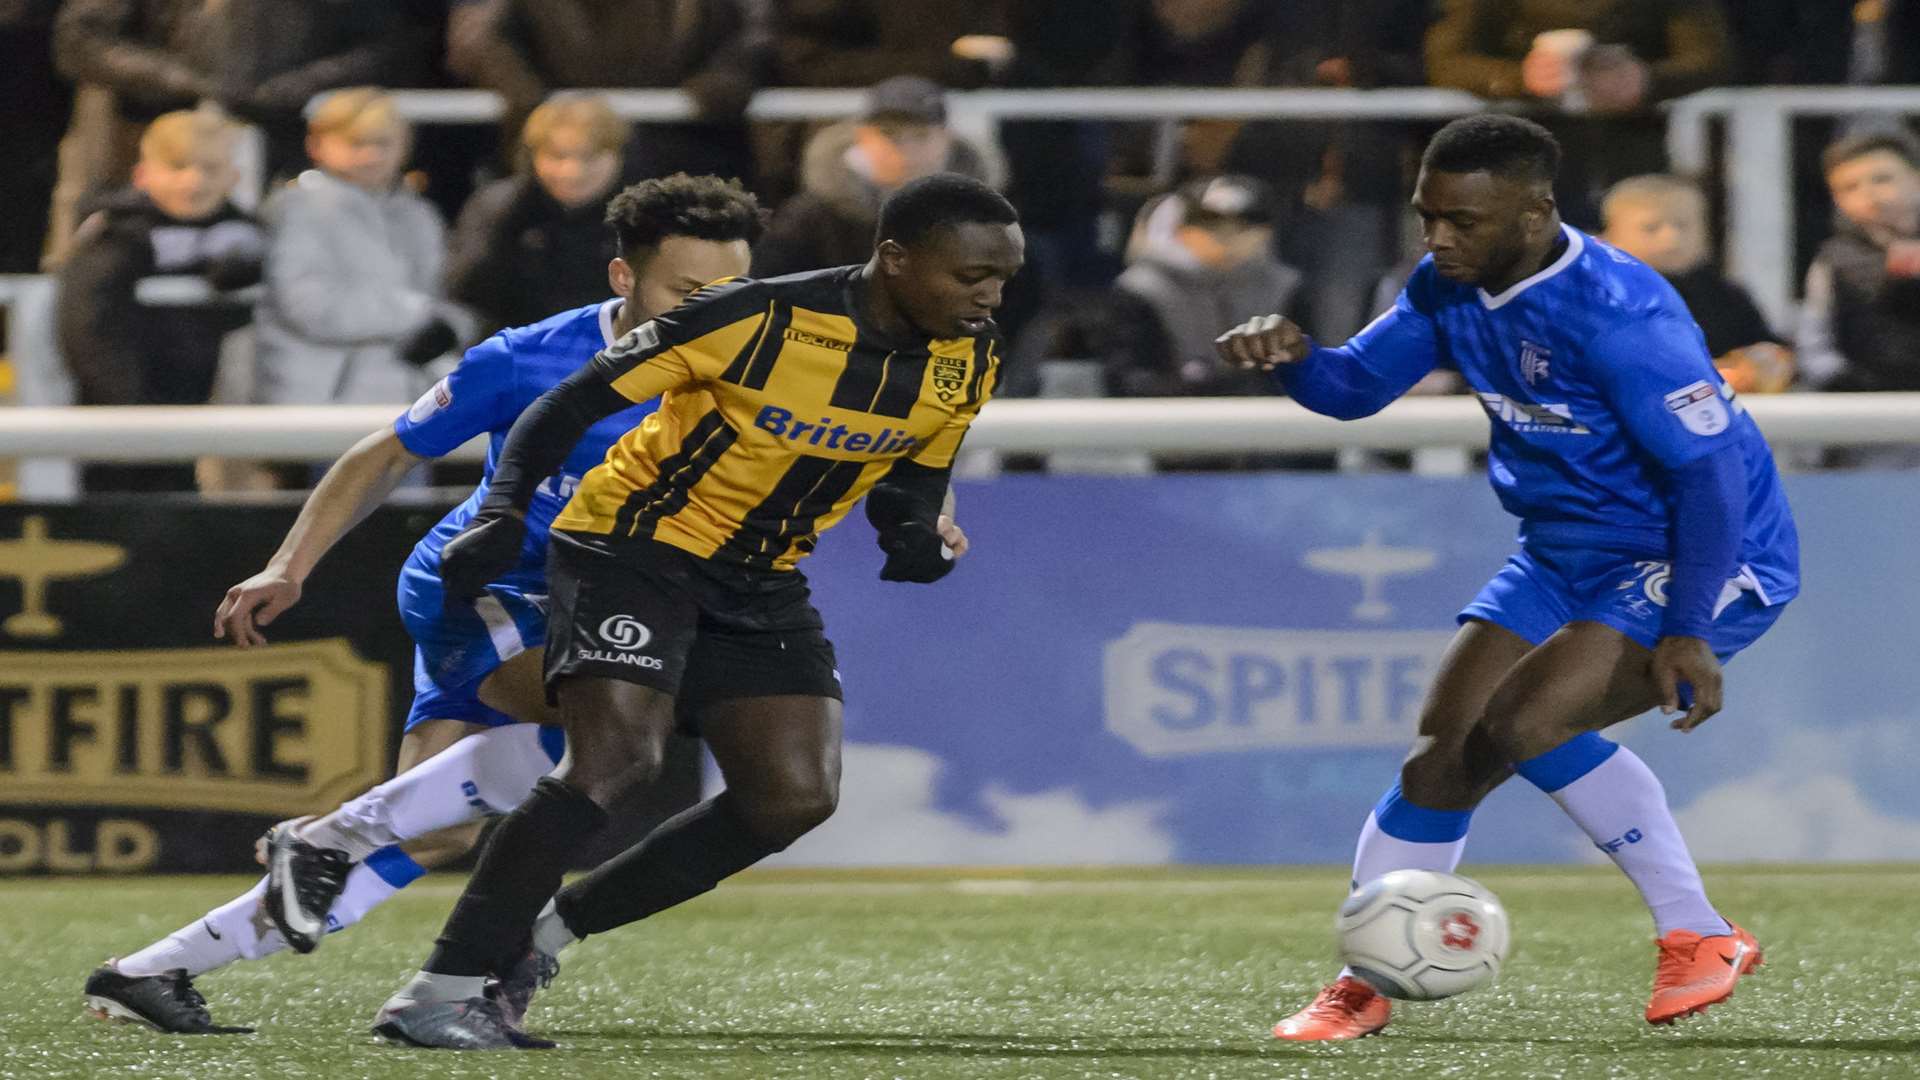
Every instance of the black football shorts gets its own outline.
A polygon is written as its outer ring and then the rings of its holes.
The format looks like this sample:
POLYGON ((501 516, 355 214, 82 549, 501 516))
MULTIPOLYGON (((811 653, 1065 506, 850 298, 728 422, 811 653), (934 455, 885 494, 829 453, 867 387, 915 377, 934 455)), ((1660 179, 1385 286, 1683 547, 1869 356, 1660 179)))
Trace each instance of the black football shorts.
POLYGON ((704 559, 652 539, 617 539, 597 534, 553 530, 549 550, 549 610, 545 673, 550 696, 558 681, 573 676, 599 676, 635 683, 676 696, 678 714, 691 720, 705 704, 724 699, 784 695, 842 698, 834 651, 801 572, 751 569, 704 559))

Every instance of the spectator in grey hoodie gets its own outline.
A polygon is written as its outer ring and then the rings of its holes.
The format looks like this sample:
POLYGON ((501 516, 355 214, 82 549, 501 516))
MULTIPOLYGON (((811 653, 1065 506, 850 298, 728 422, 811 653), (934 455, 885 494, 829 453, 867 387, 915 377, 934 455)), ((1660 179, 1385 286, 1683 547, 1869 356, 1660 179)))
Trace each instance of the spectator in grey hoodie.
POLYGON ((1269 393, 1263 376, 1230 369, 1222 364, 1212 343, 1221 330, 1262 311, 1289 310, 1299 291, 1303 275, 1273 255, 1273 197, 1268 186, 1247 176, 1226 175, 1194 181, 1146 212, 1130 246, 1128 265, 1115 284, 1111 317, 1129 329, 1125 336, 1152 346, 1127 352, 1131 360, 1110 374, 1110 386, 1121 396, 1232 395, 1269 393))
POLYGON ((358 88, 334 93, 315 110, 309 124, 308 151, 317 168, 306 171, 268 203, 265 215, 270 231, 264 297, 256 312, 259 369, 256 396, 261 403, 404 403, 418 397, 434 381, 426 367, 460 346, 473 328, 472 316, 445 298, 441 290, 445 243, 445 227, 436 209, 397 181, 409 147, 409 129, 389 97, 372 88, 358 88))

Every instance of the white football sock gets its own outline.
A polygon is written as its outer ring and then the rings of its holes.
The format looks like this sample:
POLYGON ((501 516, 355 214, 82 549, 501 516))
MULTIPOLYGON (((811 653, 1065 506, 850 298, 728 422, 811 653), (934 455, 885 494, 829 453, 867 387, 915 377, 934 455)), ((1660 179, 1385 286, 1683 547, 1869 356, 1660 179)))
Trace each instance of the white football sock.
POLYGON ((513 724, 473 734, 329 813, 301 827, 298 835, 309 844, 344 851, 357 862, 377 850, 442 829, 511 810, 527 797, 535 782, 552 770, 561 756, 559 730, 530 724, 513 724))
POLYGON ((1708 900, 1699 872, 1668 806, 1663 786, 1648 766, 1631 750, 1588 732, 1554 750, 1519 764, 1517 770, 1556 801, 1562 809, 1633 882, 1652 914, 1658 937, 1682 928, 1708 937, 1730 933, 1729 925, 1708 900))
MULTIPOLYGON (((1356 846, 1351 882, 1353 889, 1396 869, 1419 869, 1453 872, 1463 857, 1471 811, 1442 811, 1421 807, 1404 799, 1397 782, 1368 815, 1356 846)), ((1341 977, 1351 976, 1351 969, 1342 968, 1341 977)))
POLYGON ((533 948, 550 956, 556 956, 564 949, 579 941, 557 913, 556 902, 550 899, 536 919, 532 936, 533 948))
POLYGON ((251 889, 155 943, 115 962, 115 969, 128 976, 152 976, 183 967, 194 978, 240 959, 257 959, 284 949, 286 944, 259 906, 266 884, 265 877, 251 889))
POLYGON ((466 1000, 483 996, 486 976, 458 976, 418 971, 409 982, 389 998, 383 1008, 392 1009, 411 1004, 466 1000))
POLYGON ((1382 829, 1375 813, 1370 813, 1363 827, 1356 848, 1351 881, 1355 888, 1391 871, 1401 869, 1419 869, 1452 872, 1461 861, 1466 844, 1465 835, 1451 841, 1429 842, 1402 839, 1391 835, 1382 829))
MULTIPOLYGON (((271 924, 260 904, 268 880, 263 878, 253 888, 153 944, 115 962, 115 969, 128 976, 160 975, 177 968, 185 968, 194 978, 242 959, 257 960, 286 949, 285 940, 271 924)), ((329 933, 347 928, 426 871, 397 848, 379 852, 349 872, 344 890, 327 917, 329 933)))
POLYGON ((343 890, 327 915, 328 933, 343 930, 361 920, 369 912, 425 873, 425 869, 396 846, 378 850, 349 871, 343 890))

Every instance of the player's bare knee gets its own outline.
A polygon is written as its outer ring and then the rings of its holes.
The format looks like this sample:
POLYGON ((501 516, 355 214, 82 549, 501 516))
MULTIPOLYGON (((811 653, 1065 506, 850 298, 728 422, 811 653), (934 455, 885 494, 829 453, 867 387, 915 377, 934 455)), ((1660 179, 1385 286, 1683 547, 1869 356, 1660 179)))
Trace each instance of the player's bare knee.
POLYGON ((642 719, 607 716, 588 721, 575 721, 569 725, 569 750, 563 773, 557 775, 603 808, 608 808, 626 791, 652 781, 659 771, 664 757, 665 732, 657 725, 642 719))
POLYGON ((1504 765, 1524 761, 1556 746, 1575 732, 1562 732, 1562 721, 1522 695, 1502 693, 1495 696, 1479 729, 1497 760, 1504 765))
POLYGON ((1474 785, 1461 759, 1458 741, 1429 739, 1422 741, 1402 764, 1400 782, 1402 796, 1416 805, 1431 809, 1470 809, 1478 801, 1474 793, 1474 785))
POLYGON ((783 849, 829 819, 836 808, 837 800, 834 791, 823 789, 789 791, 772 798, 743 800, 737 807, 741 818, 752 833, 767 843, 783 849))

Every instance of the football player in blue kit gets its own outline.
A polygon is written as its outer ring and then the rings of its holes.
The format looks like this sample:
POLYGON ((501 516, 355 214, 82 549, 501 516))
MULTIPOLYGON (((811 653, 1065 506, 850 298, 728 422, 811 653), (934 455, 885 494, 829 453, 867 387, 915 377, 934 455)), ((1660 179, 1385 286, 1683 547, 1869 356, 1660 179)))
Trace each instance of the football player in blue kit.
MULTIPOLYGON (((1311 411, 1347 420, 1374 414, 1438 366, 1459 372, 1491 417, 1488 475, 1503 506, 1520 520, 1519 550, 1459 616, 1459 630, 1430 689, 1414 749, 1361 831, 1352 877, 1356 887, 1398 868, 1450 871, 1459 863, 1474 806, 1513 772, 1544 791, 1633 881, 1653 914, 1659 958, 1646 1020, 1663 1025, 1724 1000, 1762 958, 1757 942, 1712 906, 1656 778, 1639 757, 1599 732, 1657 706, 1677 715, 1671 726, 1689 732, 1722 706, 1722 663, 1764 634, 1798 590, 1797 534, 1765 439, 1713 367, 1701 333, 1675 291, 1653 269, 1560 221, 1551 192, 1560 150, 1547 131, 1524 119, 1487 114, 1451 122, 1426 147, 1414 199, 1429 251, 1392 308, 1340 347, 1322 347, 1281 316, 1258 317, 1222 335, 1217 345, 1227 361, 1269 371, 1279 387, 1311 411)), ((1387 1025, 1389 1002, 1347 971, 1303 1010, 1275 1026, 1279 1039, 1310 1041, 1361 1037, 1387 1025)))
POLYGON ((757 200, 734 181, 682 175, 631 185, 611 201, 607 218, 620 252, 607 269, 615 297, 494 335, 468 351, 460 365, 393 423, 358 442, 322 479, 266 569, 230 589, 216 614, 214 632, 245 649, 266 643, 261 630, 300 599, 303 583, 327 551, 389 495, 409 472, 483 434, 490 438, 485 480, 418 543, 400 574, 397 602, 415 644, 415 696, 400 746, 395 778, 319 818, 276 825, 262 845, 270 873, 254 888, 144 949, 96 968, 84 990, 94 1013, 180 1033, 245 1031, 214 1025, 191 979, 239 959, 256 959, 288 947, 311 952, 329 930, 343 929, 436 865, 456 860, 475 843, 483 816, 512 810, 562 757, 563 741, 541 688, 548 525, 570 498, 580 476, 602 462, 610 445, 652 413, 658 402, 643 402, 597 423, 531 498, 521 559, 472 603, 447 601, 439 580, 441 547, 468 523, 485 494, 503 438, 525 407, 625 334, 711 281, 745 274, 763 219, 757 200))

